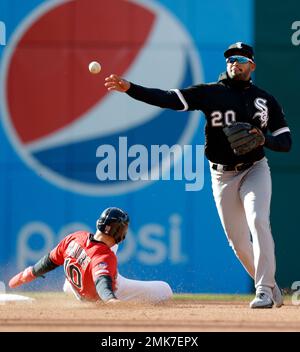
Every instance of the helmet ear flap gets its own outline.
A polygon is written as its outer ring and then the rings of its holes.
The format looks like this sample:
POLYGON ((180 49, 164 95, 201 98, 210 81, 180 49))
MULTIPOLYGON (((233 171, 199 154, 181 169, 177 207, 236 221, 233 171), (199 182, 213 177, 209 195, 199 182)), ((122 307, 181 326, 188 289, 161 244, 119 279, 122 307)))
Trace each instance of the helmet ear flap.
POLYGON ((114 238, 115 242, 118 243, 122 242, 125 238, 127 233, 128 228, 128 224, 121 222, 117 223, 112 223, 112 224, 107 226, 107 229, 104 230, 104 233, 114 238))

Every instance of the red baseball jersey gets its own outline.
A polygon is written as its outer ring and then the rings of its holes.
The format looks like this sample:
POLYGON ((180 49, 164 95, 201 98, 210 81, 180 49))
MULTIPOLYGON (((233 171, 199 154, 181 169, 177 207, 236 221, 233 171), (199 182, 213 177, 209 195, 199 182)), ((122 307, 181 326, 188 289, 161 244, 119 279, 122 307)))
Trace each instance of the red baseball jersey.
POLYGON ((80 297, 87 300, 95 301, 100 299, 95 286, 95 282, 99 276, 106 275, 110 276, 112 280, 112 287, 114 291, 115 289, 117 272, 117 258, 113 251, 104 243, 93 240, 93 235, 88 232, 83 231, 79 231, 66 236, 50 253, 50 257, 53 262, 58 265, 64 265, 64 269, 66 277, 80 297))

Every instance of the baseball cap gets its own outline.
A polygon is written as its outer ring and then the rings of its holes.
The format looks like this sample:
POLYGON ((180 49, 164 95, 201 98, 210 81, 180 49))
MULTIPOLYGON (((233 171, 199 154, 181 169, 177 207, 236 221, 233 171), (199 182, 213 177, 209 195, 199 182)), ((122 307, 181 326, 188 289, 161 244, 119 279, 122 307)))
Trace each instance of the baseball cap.
POLYGON ((229 46, 227 50, 224 53, 224 57, 227 58, 233 55, 241 55, 249 58, 254 61, 254 51, 252 47, 251 46, 241 42, 237 42, 229 46))

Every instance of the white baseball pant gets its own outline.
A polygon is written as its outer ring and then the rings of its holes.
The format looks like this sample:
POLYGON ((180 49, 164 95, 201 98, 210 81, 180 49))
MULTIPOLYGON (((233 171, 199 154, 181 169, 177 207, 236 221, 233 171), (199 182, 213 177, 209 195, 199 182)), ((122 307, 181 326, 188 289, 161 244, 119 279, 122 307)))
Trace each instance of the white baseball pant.
MULTIPOLYGON (((115 294, 118 299, 122 301, 131 301, 149 303, 157 303, 165 301, 170 299, 173 295, 172 289, 167 282, 161 281, 144 281, 128 279, 124 277, 118 273, 116 281, 116 289, 115 294)), ((78 293, 74 290, 72 286, 66 278, 63 288, 64 293, 70 292, 74 294, 76 298, 80 300, 78 293)), ((115 245, 110 249, 116 253, 119 245, 115 245)))
POLYGON ((269 221, 271 196, 271 179, 270 170, 266 158, 263 158, 248 169, 243 171, 230 171, 222 172, 211 169, 212 188, 215 201, 221 222, 230 245, 250 276, 254 279, 256 292, 264 292, 272 295, 272 289, 275 285, 275 249, 269 221), (252 236, 251 241, 250 231, 252 236))

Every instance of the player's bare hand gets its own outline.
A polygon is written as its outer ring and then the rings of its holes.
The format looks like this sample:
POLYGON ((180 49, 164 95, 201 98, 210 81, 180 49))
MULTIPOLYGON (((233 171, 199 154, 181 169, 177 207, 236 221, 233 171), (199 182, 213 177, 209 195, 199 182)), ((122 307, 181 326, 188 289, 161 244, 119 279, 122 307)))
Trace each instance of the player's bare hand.
POLYGON ((130 82, 129 82, 126 80, 115 74, 111 74, 110 76, 105 78, 105 84, 104 84, 108 91, 113 91, 113 90, 121 92, 126 92, 130 87, 130 82))

